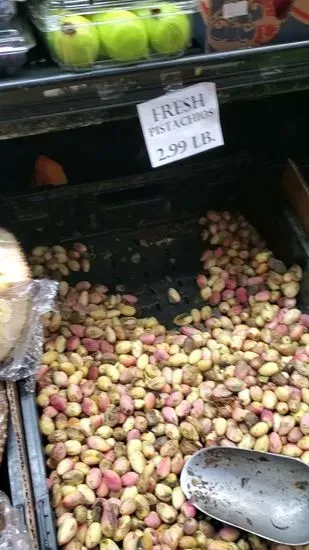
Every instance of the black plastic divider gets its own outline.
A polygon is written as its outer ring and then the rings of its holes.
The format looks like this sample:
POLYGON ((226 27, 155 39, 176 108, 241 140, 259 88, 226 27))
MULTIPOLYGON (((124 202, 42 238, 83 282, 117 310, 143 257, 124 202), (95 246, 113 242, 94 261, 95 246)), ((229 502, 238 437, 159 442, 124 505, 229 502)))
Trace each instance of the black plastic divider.
POLYGON ((7 447, 7 459, 8 479, 10 486, 10 496, 13 505, 19 513, 21 521, 23 521, 27 529, 32 550, 41 550, 41 546, 38 535, 32 486, 32 479, 29 468, 28 459, 28 452, 25 441, 24 423, 20 411, 20 405, 17 387, 17 383, 7 381, 6 386, 10 411, 10 416, 7 447))
MULTIPOLYGON (((154 315, 171 327, 174 316, 201 305, 194 277, 198 273, 200 252, 207 246, 200 238, 200 228, 197 223, 198 216, 213 208, 241 210, 267 240, 270 247, 278 257, 289 263, 300 262, 307 273, 309 265, 309 254, 307 244, 296 219, 280 196, 279 187, 281 167, 265 164, 253 165, 251 157, 234 157, 213 165, 197 163, 187 166, 120 180, 40 193, 36 197, 29 195, 0 200, 0 214, 10 202, 15 207, 11 225, 26 247, 41 243, 54 244, 78 239, 86 243, 93 254, 91 261, 91 271, 86 277, 89 281, 105 283, 113 288, 118 284, 124 284, 126 290, 137 294, 139 298, 139 313, 146 316, 154 315), (171 305, 166 298, 168 287, 176 287, 184 298, 180 304, 171 305), (36 202, 37 216, 24 216, 23 204, 36 202), (71 221, 62 218, 64 211, 62 207, 71 192, 71 221), (43 230, 40 224, 43 207, 47 224, 43 230), (131 188, 132 192, 131 200, 126 196, 131 188), (85 217, 83 210, 83 203, 87 204, 85 217)), ((42 443, 38 425, 38 417, 34 394, 27 389, 27 383, 19 382, 19 392, 41 544, 43 550, 57 550, 53 516, 49 500, 42 443)), ((85 278, 85 274, 73 274, 71 282, 85 278)), ((301 307, 307 308, 308 297, 301 307)))
POLYGON ((21 518, 26 526, 25 511, 25 505, 23 489, 23 479, 17 446, 17 442, 11 422, 9 421, 8 437, 7 444, 7 463, 9 478, 10 489, 11 497, 11 501, 13 506, 19 513, 21 518))
POLYGON ((35 503, 35 509, 40 547, 43 550, 57 550, 54 521, 48 493, 46 478, 46 470, 41 437, 38 424, 38 417, 34 394, 26 388, 27 382, 20 381, 18 385, 19 389, 21 407, 21 411, 24 427, 30 472, 35 503))

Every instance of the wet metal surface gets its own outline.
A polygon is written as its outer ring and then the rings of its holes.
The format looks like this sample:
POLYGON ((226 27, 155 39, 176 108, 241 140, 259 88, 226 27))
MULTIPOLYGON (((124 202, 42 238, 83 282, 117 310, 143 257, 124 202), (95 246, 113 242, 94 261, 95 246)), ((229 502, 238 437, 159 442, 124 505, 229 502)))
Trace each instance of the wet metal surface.
POLYGON ((291 545, 309 544, 309 467, 299 460, 278 455, 234 448, 212 447, 196 452, 186 464, 181 475, 181 486, 187 498, 201 511, 217 519, 276 542, 291 545))

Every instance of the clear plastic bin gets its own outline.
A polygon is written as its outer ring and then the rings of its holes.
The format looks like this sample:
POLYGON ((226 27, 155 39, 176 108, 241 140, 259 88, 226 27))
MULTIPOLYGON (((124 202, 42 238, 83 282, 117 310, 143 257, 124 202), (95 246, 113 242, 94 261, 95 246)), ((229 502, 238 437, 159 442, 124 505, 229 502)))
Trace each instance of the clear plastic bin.
POLYGON ((62 2, 55 0, 35 1, 30 4, 30 10, 33 21, 37 28, 42 32, 52 57, 62 68, 73 70, 88 69, 93 66, 100 67, 115 63, 130 64, 183 55, 191 44, 192 32, 192 13, 195 11, 193 1, 142 1, 138 2, 122 1, 114 2, 69 0, 62 2))
POLYGON ((17 2, 22 2, 26 0, 0 0, 0 29, 6 29, 13 17, 16 15, 17 11, 17 2))
POLYGON ((13 75, 24 65, 27 59, 27 54, 30 49, 35 46, 35 41, 29 27, 24 20, 15 17, 9 24, 9 26, 5 29, 0 29, 0 74, 5 75, 13 75))
POLYGON ((4 29, 9 23, 13 17, 16 13, 16 5, 15 1, 11 0, 0 0, 0 29, 4 29))

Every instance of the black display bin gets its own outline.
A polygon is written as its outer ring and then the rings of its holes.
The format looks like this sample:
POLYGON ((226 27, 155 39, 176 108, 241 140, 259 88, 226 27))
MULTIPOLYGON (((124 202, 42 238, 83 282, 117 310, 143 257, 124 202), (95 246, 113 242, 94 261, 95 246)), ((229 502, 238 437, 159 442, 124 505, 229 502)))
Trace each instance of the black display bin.
MULTIPOLYGON (((93 283, 104 283, 112 289, 119 285, 138 295, 140 313, 147 316, 154 315, 170 326, 175 315, 200 305, 196 289, 195 276, 199 271, 199 256, 207 244, 201 240, 198 218, 210 209, 240 210, 258 230, 277 257, 289 264, 298 263, 304 268, 306 284, 309 271, 309 252, 307 238, 298 219, 282 191, 281 180, 286 161, 289 156, 306 169, 309 164, 306 135, 309 116, 306 93, 272 98, 250 103, 234 103, 220 109, 226 146, 158 170, 150 170, 139 124, 136 118, 68 131, 1 142, 3 173, 0 202, 1 223, 13 231, 27 251, 36 244, 62 244, 66 246, 77 240, 85 242, 90 252, 92 270, 85 277, 93 283), (29 186, 35 158, 40 154, 48 155, 62 164, 69 178, 69 185, 48 190, 34 190, 29 186), (183 297, 182 304, 170 305, 166 294, 169 287, 179 289, 183 297)), ((19 385, 20 402, 33 487, 40 545, 43 550, 56 550, 54 522, 46 484, 45 463, 34 395, 29 389, 29 383, 21 381, 19 385)), ((300 308, 309 312, 309 295, 305 285, 300 294, 300 308)), ((84 279, 85 275, 73 274, 71 282, 84 279)))

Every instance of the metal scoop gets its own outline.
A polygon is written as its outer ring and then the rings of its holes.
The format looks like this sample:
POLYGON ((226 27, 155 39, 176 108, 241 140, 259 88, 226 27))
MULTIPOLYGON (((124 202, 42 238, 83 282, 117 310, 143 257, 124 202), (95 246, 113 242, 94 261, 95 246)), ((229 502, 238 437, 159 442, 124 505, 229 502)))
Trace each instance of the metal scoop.
POLYGON ((278 543, 295 546, 309 544, 309 467, 298 459, 279 455, 235 448, 211 447, 197 452, 186 463, 181 474, 181 487, 188 500, 199 510, 216 519, 278 543))

